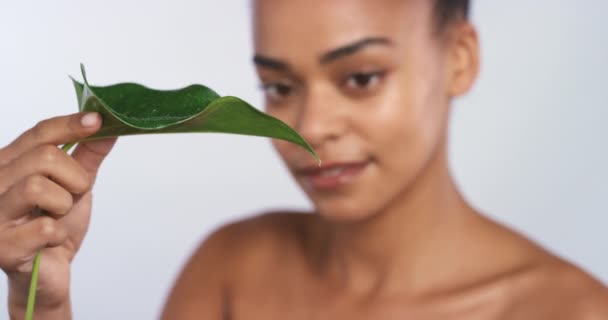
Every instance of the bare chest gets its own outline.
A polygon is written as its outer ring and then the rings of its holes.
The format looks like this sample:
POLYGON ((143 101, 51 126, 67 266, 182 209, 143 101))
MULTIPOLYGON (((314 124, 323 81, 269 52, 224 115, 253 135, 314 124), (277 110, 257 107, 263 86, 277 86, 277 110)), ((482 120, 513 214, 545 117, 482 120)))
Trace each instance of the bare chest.
POLYGON ((351 320, 364 319, 401 319, 434 320, 444 319, 459 320, 501 320, 506 319, 508 304, 492 293, 448 297, 423 301, 412 301, 401 297, 357 299, 346 298, 333 290, 327 290, 311 281, 296 281, 292 279, 281 282, 259 282, 254 286, 245 286, 234 292, 228 304, 229 319, 234 320, 247 319, 251 320, 262 319, 266 320, 279 319, 316 319, 320 320, 329 319, 347 319, 351 320))

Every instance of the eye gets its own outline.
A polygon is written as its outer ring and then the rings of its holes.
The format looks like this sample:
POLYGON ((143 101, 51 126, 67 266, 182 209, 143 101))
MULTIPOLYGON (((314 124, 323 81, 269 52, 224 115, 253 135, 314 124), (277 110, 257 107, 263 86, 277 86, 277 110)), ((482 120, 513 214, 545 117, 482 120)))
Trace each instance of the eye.
POLYGON ((261 85, 261 89, 263 90, 266 97, 269 101, 275 101, 283 99, 289 96, 293 92, 293 87, 286 83, 282 83, 279 82, 275 83, 270 83, 261 85))
POLYGON ((347 89, 354 90, 366 90, 371 89, 377 86, 382 79, 384 72, 376 71, 378 72, 360 72, 352 74, 346 79, 345 85, 347 89))

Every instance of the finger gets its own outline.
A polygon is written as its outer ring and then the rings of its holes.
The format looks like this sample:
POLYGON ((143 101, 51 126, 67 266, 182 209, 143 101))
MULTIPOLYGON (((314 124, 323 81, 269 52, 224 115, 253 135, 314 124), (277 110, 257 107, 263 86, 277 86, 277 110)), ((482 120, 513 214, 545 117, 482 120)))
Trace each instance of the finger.
POLYGON ((89 174, 94 179, 102 162, 110 152, 115 144, 117 139, 115 137, 110 139, 98 140, 80 143, 72 154, 72 156, 89 174))
POLYGON ((101 117, 98 113, 92 112, 87 113, 79 113, 47 119, 40 122, 35 126, 25 132, 3 150, 0 163, 7 163, 28 150, 47 144, 59 145, 77 141, 82 139, 96 132, 101 126, 101 117))
POLYGON ((30 216, 33 210, 38 207, 54 217, 57 218, 64 216, 72 208, 74 200, 72 195, 68 191, 44 176, 36 175, 27 177, 12 187, 5 193, 0 196, 0 223, 4 223, 8 221, 21 219, 19 218, 30 216))
POLYGON ((35 175, 39 175, 48 176, 72 193, 79 194, 86 192, 90 189, 92 182, 92 178, 86 170, 74 159, 58 148, 53 145, 43 145, 27 152, 4 167, 0 167, 0 192, 9 188, 14 184, 28 176, 35 175))
POLYGON ((67 240, 68 236, 67 230, 63 224, 59 221, 47 216, 42 216, 19 226, 7 229, 0 234, 0 266, 6 270, 14 270, 21 265, 24 265, 31 261, 38 250, 45 247, 55 247, 61 245, 67 240))

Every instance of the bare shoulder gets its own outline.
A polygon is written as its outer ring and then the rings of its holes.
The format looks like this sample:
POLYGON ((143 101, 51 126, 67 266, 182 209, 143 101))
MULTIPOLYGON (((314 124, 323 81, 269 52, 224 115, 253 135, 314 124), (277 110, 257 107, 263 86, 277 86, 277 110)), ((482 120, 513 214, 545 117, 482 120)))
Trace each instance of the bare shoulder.
POLYGON ((487 243, 494 249, 499 250, 489 253, 485 252, 485 256, 490 258, 499 266, 498 271, 489 272, 491 281, 484 283, 492 283, 491 288, 497 288, 504 312, 501 318, 506 320, 517 319, 570 319, 585 320, 608 319, 608 290, 605 285, 584 270, 557 256, 523 235, 507 227, 486 219, 485 228, 487 243))
POLYGON ((548 267, 548 273, 554 275, 551 277, 545 276, 545 281, 548 287, 554 290, 554 298, 556 302, 563 306, 561 311, 565 314, 569 314, 572 319, 590 320, 601 319, 608 319, 608 288, 598 280, 578 267, 571 264, 560 259, 555 259, 557 260, 552 267, 548 267))
POLYGON ((284 260, 285 251, 298 246, 311 220, 311 215, 299 212, 269 212, 257 215, 225 225, 210 234, 195 252, 190 263, 207 264, 206 268, 217 268, 230 277, 238 275, 240 269, 274 262, 275 257, 284 260))
POLYGON ((203 249, 206 245, 217 247, 221 247, 222 252, 229 251, 232 259, 240 260, 240 262, 245 263, 250 259, 258 257, 267 257, 270 255, 281 253, 286 249, 293 249, 294 246, 298 246, 308 231, 314 217, 310 214, 299 212, 275 211, 260 214, 232 223, 226 225, 215 231, 202 245, 203 249))
POLYGON ((573 316, 578 319, 589 320, 595 320, 608 319, 608 289, 604 285, 600 285, 596 284, 591 284, 584 294, 579 299, 579 305, 573 313, 575 313, 573 316))
POLYGON ((231 294, 234 284, 253 280, 264 281, 263 275, 268 274, 271 269, 283 264, 286 253, 293 252, 292 248, 298 246, 298 239, 310 219, 310 215, 301 213, 289 212, 274 212, 261 214, 228 224, 211 233, 194 252, 179 275, 167 300, 163 313, 162 319, 182 319, 221 318, 226 311, 228 298, 231 294))
POLYGON ((514 319, 529 318, 532 314, 535 319, 564 319, 593 320, 608 319, 608 288, 592 276, 575 265, 553 256, 548 256, 528 271, 520 275, 514 283, 513 307, 509 313, 508 319, 514 319))

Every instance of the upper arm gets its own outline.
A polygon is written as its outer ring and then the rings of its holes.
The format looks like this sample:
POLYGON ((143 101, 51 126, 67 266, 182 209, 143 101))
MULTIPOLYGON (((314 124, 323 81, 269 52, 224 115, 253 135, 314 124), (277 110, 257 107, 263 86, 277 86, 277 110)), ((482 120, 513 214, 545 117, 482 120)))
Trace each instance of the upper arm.
POLYGON ((231 226, 224 227, 213 233, 202 243, 189 260, 180 274, 169 295, 162 314, 161 319, 183 320, 194 319, 224 319, 226 297, 228 290, 228 282, 231 262, 229 254, 231 250, 229 246, 232 236, 231 226))

